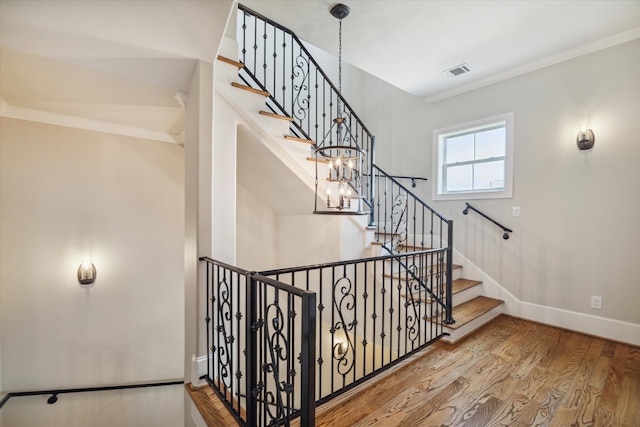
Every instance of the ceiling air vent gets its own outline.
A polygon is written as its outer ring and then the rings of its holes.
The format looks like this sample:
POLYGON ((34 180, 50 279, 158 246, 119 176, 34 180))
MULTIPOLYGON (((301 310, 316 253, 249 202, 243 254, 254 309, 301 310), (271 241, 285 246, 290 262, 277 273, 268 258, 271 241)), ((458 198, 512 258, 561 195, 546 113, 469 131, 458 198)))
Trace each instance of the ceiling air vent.
POLYGON ((443 72, 445 73, 450 77, 456 77, 467 73, 471 71, 471 68, 465 63, 460 65, 459 65, 445 71, 443 72))

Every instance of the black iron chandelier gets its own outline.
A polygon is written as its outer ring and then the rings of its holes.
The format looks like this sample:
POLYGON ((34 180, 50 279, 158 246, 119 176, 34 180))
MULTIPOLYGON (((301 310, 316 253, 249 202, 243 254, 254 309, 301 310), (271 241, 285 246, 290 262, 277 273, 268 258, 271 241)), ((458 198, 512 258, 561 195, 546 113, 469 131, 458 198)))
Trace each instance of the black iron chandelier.
POLYGON ((337 104, 337 113, 328 131, 315 149, 315 196, 314 214, 362 214, 362 189, 363 181, 362 177, 364 150, 358 145, 357 136, 352 135, 348 118, 343 116, 343 103, 341 95, 342 85, 342 20, 350 14, 350 8, 343 4, 335 4, 330 10, 331 15, 339 20, 339 45, 338 74, 339 78, 337 104), (321 181, 327 182, 326 186, 318 187, 321 181), (326 203, 318 203, 318 200, 326 200, 326 203))

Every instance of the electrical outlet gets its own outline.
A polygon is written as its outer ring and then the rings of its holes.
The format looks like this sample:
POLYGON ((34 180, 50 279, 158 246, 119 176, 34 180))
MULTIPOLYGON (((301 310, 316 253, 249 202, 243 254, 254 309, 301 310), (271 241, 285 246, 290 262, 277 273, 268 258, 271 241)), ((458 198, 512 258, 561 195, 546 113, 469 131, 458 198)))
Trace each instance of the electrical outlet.
POLYGON ((520 207, 518 206, 514 206, 512 209, 512 216, 515 217, 520 217, 520 207))
POLYGON ((598 296, 592 296, 591 299, 591 308, 598 309, 602 309, 602 297, 598 296))

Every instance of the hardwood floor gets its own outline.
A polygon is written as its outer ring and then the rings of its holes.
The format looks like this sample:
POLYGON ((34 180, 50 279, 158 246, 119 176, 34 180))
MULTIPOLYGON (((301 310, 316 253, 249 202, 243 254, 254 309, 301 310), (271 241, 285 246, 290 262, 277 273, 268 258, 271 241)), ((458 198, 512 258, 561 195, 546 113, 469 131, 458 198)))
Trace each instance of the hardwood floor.
POLYGON ((587 426, 640 427, 640 348, 613 342, 502 315, 480 330, 456 344, 438 343, 432 348, 370 385, 365 384, 339 399, 317 408, 316 426, 346 427, 359 426, 453 426, 478 427, 501 426, 587 426))

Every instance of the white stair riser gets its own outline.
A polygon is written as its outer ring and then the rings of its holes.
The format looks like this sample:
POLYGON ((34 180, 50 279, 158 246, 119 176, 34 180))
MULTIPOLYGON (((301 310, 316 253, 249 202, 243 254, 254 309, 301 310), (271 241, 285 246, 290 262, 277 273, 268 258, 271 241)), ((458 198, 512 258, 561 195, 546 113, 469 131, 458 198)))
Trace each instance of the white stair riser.
POLYGON ((463 303, 471 300, 479 296, 484 295, 483 288, 481 284, 480 284, 464 290, 453 295, 453 305, 454 307, 463 303))
POLYGON ((455 330, 445 327, 445 331, 450 335, 444 337, 443 341, 450 343, 454 343, 458 341, 484 325, 502 313, 504 304, 499 306, 498 306, 478 317, 472 321, 461 327, 455 330))

